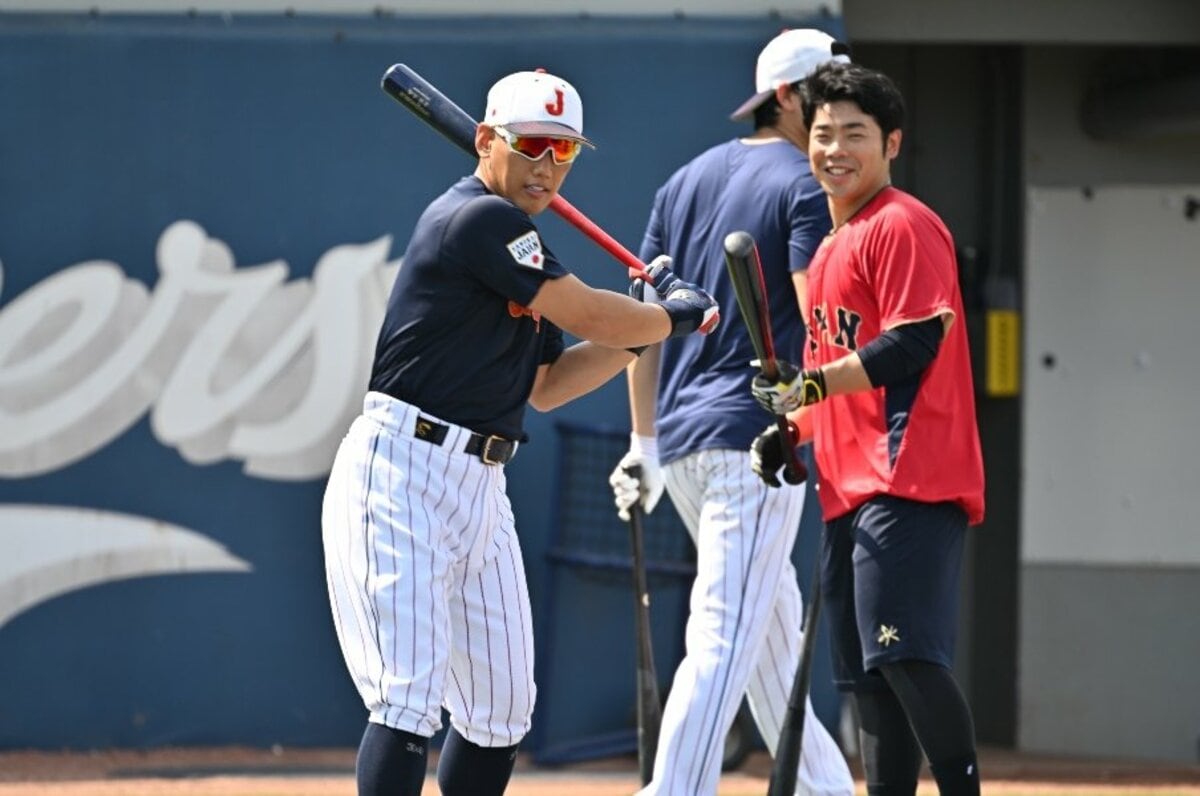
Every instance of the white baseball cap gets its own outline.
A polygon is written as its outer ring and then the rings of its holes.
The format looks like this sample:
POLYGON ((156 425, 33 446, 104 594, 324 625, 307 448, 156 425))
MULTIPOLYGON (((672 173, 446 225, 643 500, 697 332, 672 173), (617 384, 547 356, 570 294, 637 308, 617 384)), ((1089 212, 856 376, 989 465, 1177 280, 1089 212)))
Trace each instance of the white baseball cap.
POLYGON ((500 126, 517 135, 540 135, 577 140, 589 146, 594 146, 583 134, 582 102, 576 89, 566 81, 540 69, 513 73, 497 81, 488 92, 483 125, 500 126))
POLYGON ((807 77, 820 65, 830 61, 848 63, 848 47, 822 31, 811 29, 791 29, 780 33, 765 46, 757 58, 755 78, 756 93, 735 110, 729 117, 734 120, 746 119, 773 94, 776 88, 802 80, 807 77))

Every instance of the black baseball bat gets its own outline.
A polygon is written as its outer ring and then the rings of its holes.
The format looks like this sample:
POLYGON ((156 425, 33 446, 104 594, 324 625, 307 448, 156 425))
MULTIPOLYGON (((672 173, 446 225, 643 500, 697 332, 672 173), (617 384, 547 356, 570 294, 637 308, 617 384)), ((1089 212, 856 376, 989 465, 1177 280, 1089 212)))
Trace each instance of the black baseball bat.
MULTIPOLYGON (((477 156, 474 142, 477 123, 475 119, 414 70, 402 63, 396 63, 386 70, 381 82, 383 90, 403 105, 417 117, 472 158, 477 156)), ((622 264, 637 271, 645 271, 646 267, 640 259, 560 195, 556 195, 549 207, 607 251, 622 264)))
MULTIPOLYGON (((771 327, 771 322, 760 258, 753 237, 745 231, 736 231, 726 235, 723 245, 727 270, 734 287, 736 300, 760 365, 762 375, 773 382, 779 374, 771 327)), ((800 484, 807 478, 807 469, 799 459, 793 446, 786 418, 782 415, 775 415, 784 451, 784 478, 790 484, 800 484)))
POLYGON ((804 639, 775 753, 767 796, 794 796, 801 754, 807 699, 810 688, 812 665, 821 606, 821 588, 820 579, 821 559, 818 551, 808 595, 808 603, 804 624, 804 639))
MULTIPOLYGON (((631 543, 637 655, 636 667, 638 760, 641 782, 644 786, 651 781, 661 723, 661 704, 654 661, 649 609, 650 602, 644 552, 643 514, 640 505, 635 503, 629 510, 629 522, 631 543)), ((635 465, 624 469, 630 476, 641 481, 641 467, 635 465)))

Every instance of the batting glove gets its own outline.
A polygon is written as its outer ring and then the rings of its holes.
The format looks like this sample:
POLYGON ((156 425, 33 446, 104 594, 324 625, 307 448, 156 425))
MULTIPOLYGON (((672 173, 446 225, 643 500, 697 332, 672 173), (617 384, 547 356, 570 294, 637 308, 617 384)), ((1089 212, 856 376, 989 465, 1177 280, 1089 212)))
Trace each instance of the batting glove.
POLYGON ((703 334, 711 332, 719 323, 719 308, 716 301, 698 285, 682 280, 670 268, 673 259, 666 255, 658 255, 648 266, 645 272, 646 280, 635 279, 629 289, 630 295, 640 301, 660 304, 667 312, 672 324, 670 337, 680 337, 698 331, 703 334), (654 290, 648 292, 646 288, 647 282, 654 290))
POLYGON ((659 255, 650 262, 645 272, 646 280, 641 280, 653 287, 660 298, 665 298, 666 295, 680 279, 671 269, 673 261, 669 255, 659 255))
POLYGON ((649 513, 654 509, 662 495, 664 487, 664 479, 658 459, 656 438, 633 433, 629 450, 610 474, 609 482, 613 489, 619 518, 627 522, 630 518, 629 509, 636 504, 640 504, 644 512, 649 513))
POLYGON ((668 293, 661 305, 667 312, 672 324, 670 337, 681 337, 697 331, 702 334, 709 334, 719 323, 720 317, 718 304, 706 291, 694 284, 680 281, 677 287, 668 293))
MULTIPOLYGON (((789 421, 787 425, 790 439, 786 443, 782 440, 778 424, 771 424, 753 440, 750 450, 752 471, 768 486, 779 488, 781 484, 776 474, 791 457, 799 434, 797 427, 789 421)), ((796 472, 785 470, 784 477, 789 484, 798 484, 804 482, 808 477, 807 469, 800 460, 796 460, 796 472)))
POLYGON ((669 255, 659 255, 653 259, 644 271, 628 270, 631 281, 629 288, 629 295, 640 302, 649 303, 660 303, 663 296, 659 291, 659 285, 672 285, 681 280, 670 270, 673 260, 669 255), (647 291, 647 285, 652 289, 647 291))
POLYGON ((771 381, 761 374, 755 376, 751 385, 751 391, 756 401, 769 412, 776 415, 783 415, 798 408, 816 403, 826 398, 826 384, 823 372, 819 369, 799 370, 796 365, 785 361, 777 361, 778 377, 775 381, 771 381))

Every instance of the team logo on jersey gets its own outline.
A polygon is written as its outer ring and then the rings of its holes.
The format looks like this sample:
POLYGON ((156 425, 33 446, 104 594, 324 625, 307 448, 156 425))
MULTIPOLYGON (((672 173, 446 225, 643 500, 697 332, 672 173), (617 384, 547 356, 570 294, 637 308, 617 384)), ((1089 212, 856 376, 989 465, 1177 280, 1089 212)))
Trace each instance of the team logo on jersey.
POLYGON ((877 638, 877 642, 884 647, 888 647, 891 643, 900 641, 899 630, 895 626, 891 626, 880 624, 880 632, 877 638))
POLYGON ((544 266, 544 256, 537 231, 530 231, 511 241, 507 245, 508 250, 518 264, 537 269, 542 270, 544 266))
POLYGON ((816 354, 819 342, 818 337, 826 342, 852 352, 859 349, 859 332, 863 318, 859 313, 842 306, 835 307, 833 320, 824 305, 814 305, 811 311, 812 323, 807 326, 807 341, 810 352, 816 354))

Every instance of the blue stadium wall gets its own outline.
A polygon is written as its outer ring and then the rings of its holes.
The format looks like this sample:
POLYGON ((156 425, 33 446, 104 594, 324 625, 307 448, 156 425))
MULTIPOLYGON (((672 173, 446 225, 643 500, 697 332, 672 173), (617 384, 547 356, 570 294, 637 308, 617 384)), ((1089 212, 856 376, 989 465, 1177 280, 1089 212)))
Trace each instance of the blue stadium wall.
MULTIPOLYGON (((475 115, 491 82, 507 71, 542 66, 573 81, 585 99, 587 133, 600 147, 581 158, 564 188, 569 199, 635 250, 655 188, 679 164, 704 147, 745 131, 726 116, 749 92, 757 49, 784 25, 779 19, 362 19, 309 17, 26 15, 0 14, 0 702, 0 748, 39 748, 232 744, 349 745, 357 742, 365 716, 340 659, 327 606, 320 543, 320 501, 332 451, 360 400, 383 298, 419 210, 472 163, 380 91, 380 76, 391 63, 407 62, 475 115)), ((633 717, 632 599, 623 576, 553 563, 560 535, 562 478, 592 479, 599 494, 628 427, 623 379, 550 415, 529 414, 531 441, 507 469, 535 607, 541 689, 532 748, 555 760, 626 742, 633 717), (608 441, 593 471, 575 471, 559 457, 563 438, 581 434, 608 441)), ((625 272, 563 221, 547 217, 540 222, 545 237, 567 265, 589 283, 622 290, 625 272)), ((661 575, 653 613, 663 687, 680 652, 687 577, 661 575)), ((817 659, 814 699, 826 724, 836 725, 838 709, 824 649, 817 659)), ((812 500, 795 559, 806 581, 818 524, 812 500)), ((818 19, 805 22, 840 33, 837 19, 818 19)), ((609 518, 605 534, 624 532, 609 518)))

